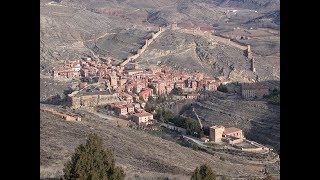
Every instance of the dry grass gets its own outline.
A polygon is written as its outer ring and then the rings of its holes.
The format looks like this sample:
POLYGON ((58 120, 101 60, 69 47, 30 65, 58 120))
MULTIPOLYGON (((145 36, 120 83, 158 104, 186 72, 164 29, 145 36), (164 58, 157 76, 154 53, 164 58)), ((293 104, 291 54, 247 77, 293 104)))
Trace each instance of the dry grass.
POLYGON ((41 126, 40 130, 41 134, 41 155, 40 159, 41 167, 41 177, 53 176, 57 177, 62 175, 63 163, 67 161, 71 154, 78 145, 85 142, 86 135, 91 131, 95 132, 103 138, 105 146, 113 150, 118 165, 122 166, 127 174, 127 178, 133 178, 136 173, 140 176, 147 177, 168 176, 165 174, 174 175, 178 175, 176 179, 183 179, 191 174, 194 169, 201 164, 206 163, 210 165, 217 174, 236 176, 263 175, 255 170, 246 169, 242 164, 234 164, 228 161, 222 162, 218 157, 202 152, 193 150, 189 148, 181 146, 173 142, 156 137, 142 131, 126 128, 120 128, 107 120, 103 120, 97 117, 87 114, 83 121, 79 122, 68 122, 49 114, 41 111, 41 126))

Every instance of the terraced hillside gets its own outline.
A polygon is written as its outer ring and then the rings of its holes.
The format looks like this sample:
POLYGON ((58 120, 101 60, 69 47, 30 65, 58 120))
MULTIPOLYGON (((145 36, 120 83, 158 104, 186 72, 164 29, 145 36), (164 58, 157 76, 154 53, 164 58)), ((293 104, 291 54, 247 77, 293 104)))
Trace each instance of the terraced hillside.
MULTIPOLYGON (((242 129, 247 139, 255 141, 273 147, 276 151, 280 151, 280 107, 276 105, 271 105, 264 101, 255 101, 231 100, 220 98, 216 95, 211 95, 204 100, 196 103, 194 107, 196 112, 203 121, 203 124, 208 126, 217 125, 222 125, 226 127, 236 127, 242 129)), ((184 115, 194 117, 194 114, 190 111, 186 111, 184 115)))

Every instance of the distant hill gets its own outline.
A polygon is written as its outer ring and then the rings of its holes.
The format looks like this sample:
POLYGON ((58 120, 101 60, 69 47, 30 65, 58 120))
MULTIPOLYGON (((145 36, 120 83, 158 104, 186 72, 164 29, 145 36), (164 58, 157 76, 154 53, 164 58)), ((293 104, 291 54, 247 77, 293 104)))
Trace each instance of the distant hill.
POLYGON ((200 1, 211 4, 214 4, 218 6, 225 7, 243 8, 247 9, 260 10, 266 10, 279 9, 280 5, 280 0, 198 0, 200 1))
POLYGON ((252 27, 258 27, 256 26, 262 27, 276 29, 280 29, 280 11, 278 10, 274 11, 273 11, 266 13, 266 14, 250 20, 245 23, 244 24, 244 25, 248 25, 252 27))
POLYGON ((277 11, 273 11, 268 13, 267 14, 251 20, 247 22, 249 23, 256 22, 263 19, 272 19, 272 22, 278 25, 280 25, 280 12, 278 9, 277 11))

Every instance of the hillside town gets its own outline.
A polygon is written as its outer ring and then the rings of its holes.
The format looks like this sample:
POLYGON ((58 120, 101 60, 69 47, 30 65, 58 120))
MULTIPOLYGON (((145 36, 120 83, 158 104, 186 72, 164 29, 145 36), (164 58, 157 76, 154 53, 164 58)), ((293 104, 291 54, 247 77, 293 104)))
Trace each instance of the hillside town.
POLYGON ((137 180, 152 179, 256 179, 267 180, 280 178, 280 7, 280 0, 222 1, 174 1, 160 0, 126 1, 122 0, 112 1, 91 0, 87 1, 54 1, 40 0, 40 179, 133 179, 137 180))
MULTIPOLYGON (((108 57, 106 58, 86 58, 65 62, 61 67, 52 69, 52 75, 54 79, 63 80, 74 80, 79 81, 78 88, 68 95, 67 105, 74 109, 82 108, 87 109, 93 108, 98 106, 106 108, 109 114, 121 119, 121 123, 126 126, 134 124, 138 127, 145 129, 157 129, 158 126, 177 132, 202 146, 206 146, 205 143, 225 144, 233 148, 249 152, 268 152, 269 148, 255 142, 247 140, 244 136, 242 130, 235 127, 226 128, 222 125, 209 127, 209 136, 204 135, 196 137, 187 135, 187 129, 179 127, 172 123, 159 122, 154 117, 157 113, 155 110, 147 112, 145 108, 149 100, 174 94, 185 99, 198 100, 201 91, 216 91, 220 85, 225 84, 223 77, 211 77, 207 76, 203 73, 197 72, 190 73, 175 69, 169 67, 161 64, 146 68, 140 67, 138 63, 128 63, 124 65, 115 65, 114 60, 108 57)), ((243 99, 248 100, 256 98, 260 99, 269 94, 269 88, 263 84, 255 83, 243 83, 241 86, 241 91, 240 95, 243 99)), ((59 115, 70 121, 79 121, 79 118, 74 118, 60 112, 59 115)), ((201 121, 196 113, 196 115, 201 129, 203 129, 201 121)), ((43 109, 49 112, 56 112, 53 110, 43 109)))
POLYGON ((218 77, 214 78, 206 76, 199 72, 189 73, 178 70, 162 65, 151 67, 147 69, 143 69, 136 63, 131 63, 124 66, 118 66, 112 65, 112 58, 99 58, 95 59, 87 58, 79 60, 70 61, 59 68, 53 69, 52 74, 55 79, 71 79, 80 80, 79 85, 77 90, 69 94, 69 106, 73 108, 88 107, 93 107, 99 105, 107 105, 120 117, 124 119, 131 118, 128 116, 136 117, 138 124, 142 122, 146 123, 147 120, 151 123, 152 118, 144 118, 151 116, 143 110, 150 97, 155 98, 172 93, 173 91, 177 91, 188 99, 196 99, 199 95, 197 92, 204 90, 209 91, 216 91, 218 87, 223 81, 223 77, 218 77))

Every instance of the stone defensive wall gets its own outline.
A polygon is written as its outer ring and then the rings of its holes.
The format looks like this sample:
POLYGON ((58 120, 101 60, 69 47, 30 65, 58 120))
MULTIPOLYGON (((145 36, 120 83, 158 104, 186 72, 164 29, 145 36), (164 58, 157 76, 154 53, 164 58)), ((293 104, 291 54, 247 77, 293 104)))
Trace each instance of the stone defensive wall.
POLYGON ((53 109, 49 108, 40 108, 40 110, 46 112, 50 113, 54 115, 56 115, 66 120, 67 121, 81 121, 81 118, 77 116, 75 116, 69 115, 63 112, 59 112, 53 109))
POLYGON ((180 32, 203 36, 213 41, 225 44, 239 49, 245 52, 248 59, 251 60, 251 69, 255 74, 256 70, 254 64, 254 60, 251 49, 250 45, 245 46, 232 41, 231 40, 231 39, 220 36, 213 35, 210 31, 203 31, 198 28, 194 29, 183 29, 176 27, 170 29, 181 31, 180 32))
MULTIPOLYGON (((214 35, 209 31, 204 31, 197 29, 182 29, 177 27, 173 28, 171 26, 171 29, 186 33, 193 34, 197 35, 204 36, 213 41, 221 43, 232 46, 239 49, 244 50, 242 51, 248 50, 248 47, 236 43, 227 38, 222 37, 214 35)), ((131 62, 138 58, 155 39, 163 32, 168 28, 164 28, 160 27, 158 32, 152 34, 151 38, 146 40, 144 45, 139 49, 137 50, 137 54, 130 56, 119 65, 122 66, 123 66, 130 62, 131 62)))
POLYGON ((269 149, 269 148, 262 145, 256 142, 245 139, 244 140, 245 142, 250 144, 255 147, 253 148, 241 148, 242 151, 249 152, 261 152, 263 150, 268 151, 273 149, 269 149))
POLYGON ((146 40, 144 45, 139 49, 137 50, 137 54, 131 55, 133 56, 130 56, 124 61, 119 65, 122 66, 123 66, 132 61, 133 61, 139 57, 146 49, 161 33, 165 31, 165 29, 161 27, 160 27, 158 32, 154 33, 153 32, 151 38, 146 40))
POLYGON ((79 95, 69 96, 69 106, 74 108, 85 107, 93 107, 98 105, 102 105, 110 103, 118 102, 119 101, 118 94, 100 94, 96 93, 98 94, 83 95, 79 95))

